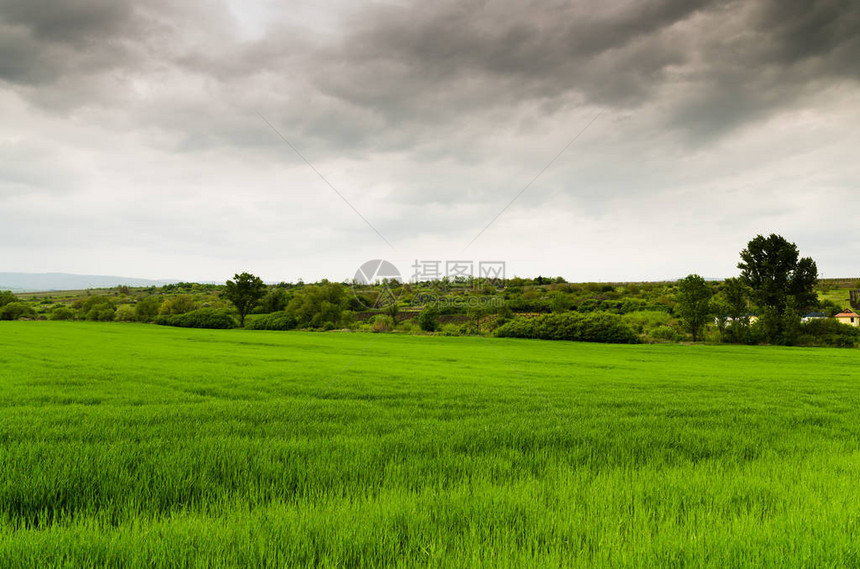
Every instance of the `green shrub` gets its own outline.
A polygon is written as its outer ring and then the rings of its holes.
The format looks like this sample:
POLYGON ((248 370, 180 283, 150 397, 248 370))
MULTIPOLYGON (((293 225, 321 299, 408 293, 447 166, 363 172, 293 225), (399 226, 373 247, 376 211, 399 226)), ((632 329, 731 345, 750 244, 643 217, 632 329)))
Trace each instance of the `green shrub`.
POLYGON ((493 324, 493 328, 497 328, 505 324, 510 321, 514 318, 514 314, 506 302, 499 309, 496 315, 495 321, 493 324))
POLYGON ((813 319, 800 325, 800 335, 795 344, 838 347, 854 347, 860 344, 860 328, 843 324, 834 319, 813 319))
POLYGON ((746 333, 746 343, 750 345, 768 344, 768 337, 767 330, 764 323, 761 318, 749 326, 746 333))
POLYGON ((497 329, 496 335, 500 337, 511 337, 608 343, 621 343, 625 344, 640 343, 640 338, 632 329, 625 325, 619 316, 611 314, 597 312, 588 314, 572 313, 550 314, 541 315, 534 318, 516 318, 497 329))
POLYGON ((259 310, 260 309, 262 313, 275 313, 282 312, 285 308, 290 298, 286 289, 281 287, 276 287, 271 289, 270 289, 260 302, 259 310))
POLYGON ((311 285, 303 288, 288 302, 287 311, 295 317, 300 328, 317 328, 330 329, 346 325, 351 316, 347 310, 350 305, 346 289, 341 284, 324 281, 319 285, 311 285))
POLYGON ((1 308, 13 302, 17 302, 19 301, 18 297, 14 295, 11 291, 0 291, 0 308, 1 308))
POLYGON ((129 322, 137 320, 136 316, 135 307, 129 304, 123 304, 117 308, 115 316, 115 320, 129 322))
POLYGON ((176 315, 160 315, 156 318, 155 323, 161 325, 192 328, 219 329, 227 329, 239 327, 234 317, 226 311, 210 308, 203 308, 193 311, 176 315))
POLYGON ((393 317, 386 314, 382 314, 374 316, 371 327, 371 331, 378 333, 383 332, 390 332, 396 328, 396 323, 393 317))
POLYGON ((468 325, 453 323, 449 323, 447 324, 443 324, 440 329, 440 333, 444 336, 458 336, 465 335, 469 333, 469 329, 468 325))
POLYGON ((160 315, 179 315, 191 312, 197 310, 199 307, 190 295, 182 294, 165 299, 161 305, 159 312, 160 315))
POLYGON ((297 321, 294 316, 284 311, 280 311, 258 317, 253 320, 246 321, 246 329, 257 330, 291 330, 297 328, 297 321))
POLYGON ((65 306, 61 306, 56 308, 51 312, 50 317, 51 320, 74 320, 75 316, 75 312, 71 309, 65 306))
POLYGON ((0 309, 0 320, 17 320, 23 318, 35 318, 36 314, 33 308, 28 304, 22 302, 14 301, 8 303, 0 309))
POLYGON ((569 295, 559 292, 555 292, 550 295, 550 297, 548 301, 551 312, 556 313, 563 313, 570 309, 572 304, 569 295))
POLYGON ((85 319, 92 321, 113 321, 116 310, 112 304, 108 303, 101 304, 97 304, 85 312, 85 319))
POLYGON ((667 325, 661 325, 654 328, 648 332, 648 336, 653 339, 666 341, 677 342, 683 339, 683 336, 675 329, 667 325))
POLYGON ((135 315, 137 320, 141 322, 151 322, 155 320, 158 315, 162 302, 162 298, 159 296, 150 296, 139 301, 135 306, 135 315))
POLYGON ((438 311, 434 306, 429 305, 420 312, 418 318, 418 325, 422 331, 431 332, 437 331, 439 327, 438 316, 438 311))
POLYGON ((639 311, 626 313, 622 317, 623 322, 639 333, 648 333, 652 330, 658 327, 667 327, 672 317, 665 311, 659 310, 649 310, 647 311, 639 311))

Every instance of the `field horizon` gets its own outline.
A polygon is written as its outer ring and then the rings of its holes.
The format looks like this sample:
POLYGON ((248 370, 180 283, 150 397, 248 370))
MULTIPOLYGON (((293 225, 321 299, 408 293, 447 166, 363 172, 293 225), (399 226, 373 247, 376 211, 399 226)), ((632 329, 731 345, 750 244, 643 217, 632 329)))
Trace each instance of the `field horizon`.
POLYGON ((0 323, 0 442, 0 566, 218 567, 223 566, 415 567, 770 566, 844 567, 860 565, 856 479, 860 473, 860 356, 856 350, 719 345, 611 345, 494 338, 167 328, 140 324, 32 321, 0 323))

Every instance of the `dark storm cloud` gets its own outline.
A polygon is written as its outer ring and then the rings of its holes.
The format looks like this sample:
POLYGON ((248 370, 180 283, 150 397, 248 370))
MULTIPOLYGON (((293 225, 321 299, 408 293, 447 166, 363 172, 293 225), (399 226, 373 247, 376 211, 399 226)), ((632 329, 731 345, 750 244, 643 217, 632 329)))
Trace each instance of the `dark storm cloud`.
POLYGON ((0 12, 8 25, 27 27, 34 39, 41 41, 65 43, 77 46, 85 46, 92 45, 101 40, 134 31, 133 3, 110 0, 65 0, 61 2, 50 0, 1 0, 0 5, 0 12))
POLYGON ((700 1, 661 1, 632 5, 623 10, 592 9, 586 3, 469 2, 426 3, 413 10, 367 12, 355 21, 356 31, 346 36, 338 48, 329 52, 330 59, 342 62, 337 73, 320 73, 320 82, 335 93, 384 108, 399 101, 419 107, 422 97, 471 95, 475 105, 504 101, 552 97, 572 92, 610 97, 608 103, 621 102, 644 94, 665 67, 685 61, 683 52, 666 44, 661 34, 665 29, 686 18, 708 3, 700 1), (626 88, 613 91, 603 85, 620 81, 626 88), (368 81, 372 76, 382 80, 368 81))
POLYGON ((564 116, 580 105, 653 113, 654 125, 682 133, 687 143, 707 143, 731 131, 794 108, 839 83, 860 78, 858 31, 860 27, 860 4, 835 1, 784 1, 655 0, 648 2, 424 2, 411 7, 371 6, 346 19, 340 35, 321 41, 297 41, 291 30, 272 33, 261 41, 219 61, 210 60, 208 68, 237 77, 269 72, 278 78, 272 89, 284 99, 260 103, 279 123, 307 138, 335 148, 388 150, 414 148, 434 138, 456 138, 469 128, 489 132, 508 121, 524 105, 536 106, 543 117, 564 116))
POLYGON ((316 83, 324 92, 357 105, 375 109, 393 123, 469 119, 463 114, 528 101, 578 101, 603 107, 633 109, 657 102, 664 108, 664 119, 676 128, 706 139, 777 111, 841 79, 858 78, 860 4, 826 0, 816 2, 767 0, 758 2, 664 1, 601 4, 594 10, 585 3, 457 2, 428 3, 414 10, 376 10, 363 13, 339 45, 314 54, 316 83))
POLYGON ((0 85, 4 82, 35 106, 63 113, 83 107, 105 106, 129 113, 128 120, 134 122, 134 108, 128 108, 131 79, 157 79, 159 73, 169 69, 182 69, 176 62, 189 53, 209 53, 219 42, 228 44, 233 40, 230 18, 222 4, 205 1, 182 3, 159 0, 140 2, 129 0, 72 0, 60 2, 49 0, 0 0, 0 85))
POLYGON ((0 64, 0 79, 19 84, 36 85, 54 82, 71 73, 85 74, 134 63, 129 57, 129 43, 137 33, 145 32, 136 20, 130 3, 105 0, 72 0, 68 2, 54 2, 47 0, 0 0, 0 44, 3 55, 0 64))
POLYGON ((244 146, 250 137, 235 117, 262 112, 315 147, 391 150, 416 148, 434 137, 450 136, 469 128, 486 132, 527 104, 547 118, 581 105, 630 111, 651 107, 656 122, 704 142, 789 107, 839 81, 858 79, 860 6, 857 2, 782 0, 652 0, 645 2, 489 2, 473 0, 416 3, 408 7, 368 4, 344 17, 336 34, 315 34, 286 19, 271 21, 260 40, 240 41, 226 5, 214 1, 141 3, 124 0, 0 0, 0 80, 19 87, 21 95, 37 105, 63 110, 100 103, 129 113, 128 120, 179 132, 183 149, 218 144, 244 146), (153 83, 155 96, 138 99, 131 78, 153 83), (207 82, 192 94, 168 92, 196 80, 207 82))
POLYGON ((860 3, 840 0, 820 0, 813 2, 801 0, 768 0, 756 11, 753 24, 765 36, 761 46, 761 57, 777 65, 795 65, 806 61, 817 60, 821 63, 819 72, 840 76, 860 77, 860 68, 857 64, 857 58, 860 54, 860 3))
POLYGON ((673 106, 669 111, 669 121, 678 129, 705 140, 721 135, 738 126, 766 118, 784 110, 789 110, 845 81, 856 81, 860 76, 860 68, 856 65, 860 52, 860 4, 826 0, 813 2, 768 0, 754 3, 735 3, 705 19, 691 48, 697 50, 700 62, 686 70, 678 84, 669 86, 677 89, 673 106))

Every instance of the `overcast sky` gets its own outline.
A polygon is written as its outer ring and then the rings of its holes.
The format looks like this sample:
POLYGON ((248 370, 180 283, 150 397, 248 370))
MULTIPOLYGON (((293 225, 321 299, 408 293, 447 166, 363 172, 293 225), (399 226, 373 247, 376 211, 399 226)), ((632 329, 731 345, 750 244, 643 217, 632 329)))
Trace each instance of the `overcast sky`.
POLYGON ((509 275, 561 275, 572 281, 668 279, 696 272, 707 277, 735 276, 738 253, 755 234, 780 233, 817 261, 823 276, 860 276, 860 157, 860 2, 793 0, 704 1, 678 0, 577 2, 433 1, 278 2, 271 0, 0 0, 0 271, 89 273, 190 280, 223 280, 245 269, 270 281, 350 278, 367 259, 388 258, 406 275, 417 260, 504 260, 509 275))

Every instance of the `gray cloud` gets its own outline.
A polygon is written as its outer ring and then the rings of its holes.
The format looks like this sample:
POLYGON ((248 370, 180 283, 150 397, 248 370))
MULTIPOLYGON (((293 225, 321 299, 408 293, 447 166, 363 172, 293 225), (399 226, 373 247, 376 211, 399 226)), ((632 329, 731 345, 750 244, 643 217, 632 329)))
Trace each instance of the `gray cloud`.
MULTIPOLYGON (((241 41, 226 6, 206 2, 146 4, 146 8, 130 1, 76 0, 55 5, 47 1, 3 0, 0 4, 0 42, 9 54, 0 65, 0 78, 21 86, 53 83, 37 92, 21 92, 34 103, 65 111, 87 105, 130 106, 148 120, 187 132, 204 125, 214 134, 191 133, 186 144, 233 144, 229 114, 263 112, 311 143, 334 148, 402 150, 475 118, 490 128, 499 115, 531 101, 548 113, 562 114, 574 105, 636 110, 657 100, 665 100, 664 124, 703 141, 778 111, 834 80, 858 78, 860 6, 832 0, 809 2, 682 0, 601 3, 477 1, 420 3, 407 7, 374 4, 343 18, 338 35, 316 35, 287 19, 271 26, 259 41, 241 41), (207 82, 207 101, 194 100, 199 114, 191 113, 171 89, 184 80, 207 82), (147 82, 163 96, 141 102, 135 90, 147 82)), ((236 132, 239 146, 248 137, 236 132)))
MULTIPOLYGON (((52 221, 74 213, 81 245, 129 224, 139 230, 128 246, 170 250, 170 241, 182 241, 189 255, 205 255, 207 238, 241 257, 241 230, 214 236, 235 214, 237 227, 255 227, 265 236, 253 244, 292 243, 309 234, 315 240, 290 250, 301 256, 325 247, 378 246, 375 236, 357 237, 366 228, 259 118, 263 114, 388 237, 399 242, 464 244, 542 168, 599 109, 600 119, 479 242, 500 255, 523 245, 539 251, 544 245, 530 239, 550 226, 571 238, 621 223, 620 235, 657 243, 690 224, 714 242, 728 234, 765 231, 754 220, 797 228, 808 190, 843 195, 859 175, 843 149, 856 143, 856 99, 860 54, 860 4, 830 0, 669 0, 590 2, 450 1, 396 4, 339 2, 323 9, 301 1, 288 10, 259 9, 252 17, 234 19, 245 3, 210 0, 135 2, 128 0, 0 0, 0 196, 14 201, 16 233, 41 221, 25 219, 49 193, 60 200, 52 221), (109 221, 83 207, 109 201, 109 221), (838 174, 827 181, 812 174, 825 166, 838 174), (701 206, 695 195, 731 196, 701 206), (163 236, 138 229, 164 226, 163 236), (786 198, 775 204, 774 184, 786 198)), ((29 242, 46 248, 54 230, 47 224, 29 242)), ((525 250, 523 259, 544 258, 525 250)))
POLYGON ((135 35, 144 31, 135 18, 131 3, 90 0, 75 0, 59 3, 42 0, 1 0, 0 5, 0 40, 4 47, 4 61, 0 69, 0 78, 14 83, 28 85, 50 83, 70 74, 84 75, 132 63, 129 57, 129 45, 135 35))
POLYGON ((0 11, 8 24, 22 26, 28 29, 36 40, 54 43, 65 43, 79 47, 90 47, 98 44, 100 40, 116 37, 134 30, 133 20, 134 16, 133 3, 115 2, 108 0, 70 0, 59 3, 48 0, 3 0, 0 4, 0 11))
POLYGON ((860 7, 832 1, 783 3, 769 0, 760 2, 654 2, 619 5, 608 4, 592 12, 568 3, 432 3, 413 10, 368 12, 356 21, 356 28, 342 39, 341 44, 315 54, 316 84, 326 93, 360 107, 374 109, 389 119, 389 125, 414 122, 431 123, 462 118, 464 113, 514 105, 526 100, 575 101, 610 108, 638 108, 662 97, 672 105, 664 116, 668 124, 706 139, 769 115, 833 79, 857 77, 858 36, 860 7))

